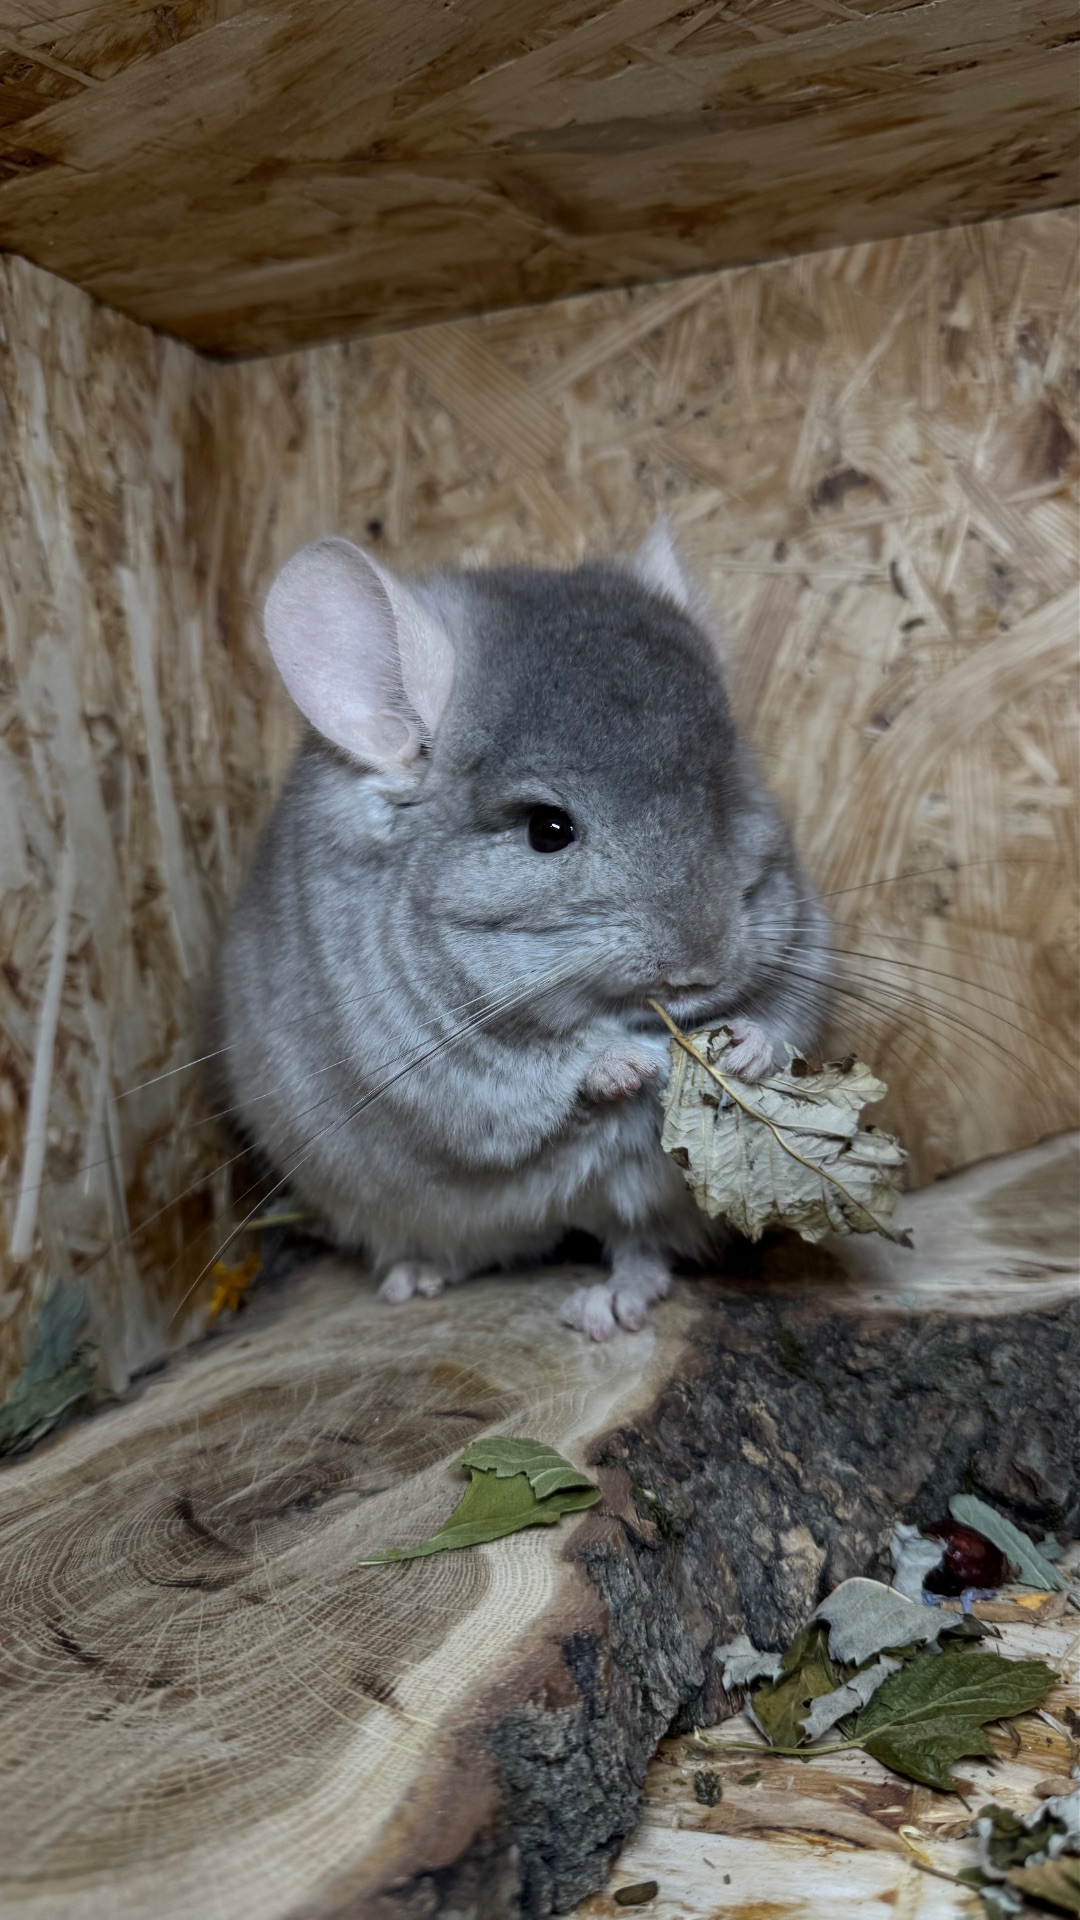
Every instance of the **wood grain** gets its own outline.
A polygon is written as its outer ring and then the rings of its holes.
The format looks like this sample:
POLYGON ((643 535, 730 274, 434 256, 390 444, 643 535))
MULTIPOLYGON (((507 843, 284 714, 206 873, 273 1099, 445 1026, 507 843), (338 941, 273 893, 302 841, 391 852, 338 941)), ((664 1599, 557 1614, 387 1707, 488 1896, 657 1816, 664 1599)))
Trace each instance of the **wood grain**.
POLYGON ((214 353, 246 353, 758 259, 1058 205, 1078 197, 1073 9, 1061 0, 939 0, 933 7, 881 0, 861 10, 820 0, 620 0, 599 10, 587 0, 518 0, 494 10, 405 0, 391 9, 289 0, 186 0, 167 7, 94 0, 73 10, 40 0, 0 5, 0 242, 89 289, 107 303, 214 353))
POLYGON ((675 1716, 705 1724, 726 1709, 711 1648, 743 1627, 766 1643, 790 1637, 822 1592, 852 1572, 878 1568, 896 1515, 933 1519, 961 1478, 1019 1518, 1077 1525, 1080 1483, 1068 1416, 1075 1374, 1077 1141, 1065 1138, 901 1201, 919 1250, 866 1264, 867 1249, 851 1241, 788 1251, 731 1279, 684 1282, 647 1333, 599 1347, 575 1339, 557 1320, 570 1271, 466 1284, 439 1302, 392 1309, 342 1265, 313 1270, 119 1406, 0 1475, 3 1631, 0 1635, 0 1895, 6 1920, 175 1920, 212 1912, 223 1920, 436 1920, 545 1916, 602 1884, 619 1843, 635 1822, 646 1761, 675 1716), (371 1551, 426 1536, 457 1501, 456 1453, 490 1430, 540 1437, 596 1471, 605 1504, 566 1526, 411 1563, 361 1568, 371 1551))

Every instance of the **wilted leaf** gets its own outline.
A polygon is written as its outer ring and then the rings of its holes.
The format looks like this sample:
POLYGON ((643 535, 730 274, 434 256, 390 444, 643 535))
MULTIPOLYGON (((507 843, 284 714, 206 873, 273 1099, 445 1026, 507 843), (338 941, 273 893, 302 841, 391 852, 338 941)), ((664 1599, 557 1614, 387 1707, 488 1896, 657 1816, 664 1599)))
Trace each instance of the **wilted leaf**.
POLYGON ((579 1488, 595 1489, 593 1482, 551 1447, 537 1441, 503 1436, 491 1436, 471 1443, 460 1456, 460 1464, 505 1478, 524 1472, 538 1498, 542 1500, 559 1490, 579 1488))
POLYGON ((479 1545, 535 1525, 554 1525, 563 1515, 588 1509, 601 1499, 601 1490, 553 1450, 535 1442, 495 1440, 491 1454, 486 1440, 471 1444, 459 1458, 459 1464, 469 1466, 470 1483, 458 1505, 444 1526, 431 1538, 408 1548, 392 1548, 358 1564, 371 1565, 426 1556, 434 1553, 479 1545), (510 1447, 527 1448, 536 1478, 543 1484, 551 1483, 554 1489, 540 1498, 528 1472, 511 1463, 510 1447), (479 1463, 491 1459, 490 1467, 479 1463))
POLYGON ((1025 1865, 1034 1857, 1060 1852, 1069 1839, 1066 1819, 1055 1816, 1052 1803, 1043 1803, 1027 1816, 1020 1815, 1012 1809, 992 1803, 981 1809, 974 1823, 978 1844, 980 1868, 992 1878, 1002 1878, 1010 1869, 1025 1865))
POLYGON ((816 1699, 802 1724, 807 1741, 816 1740, 842 1719, 865 1706, 888 1677, 899 1670, 902 1662, 883 1654, 873 1665, 863 1668, 832 1692, 816 1699))
POLYGON ((950 1763, 967 1756, 992 1754, 993 1749, 983 1729, 987 1722, 1037 1708, 1058 1677, 1042 1662, 1012 1662, 990 1653, 946 1653, 915 1658, 883 1685, 859 1716, 853 1738, 877 1759, 907 1777, 941 1790, 956 1790, 950 1763))
POLYGON ((91 1394, 97 1382, 96 1370, 86 1350, 76 1344, 88 1309, 84 1287, 57 1285, 43 1303, 34 1330, 35 1344, 7 1402, 0 1409, 0 1456, 23 1453, 44 1437, 91 1394))
POLYGON ((754 1647, 747 1634, 740 1634, 731 1642, 715 1649, 715 1658, 723 1663, 722 1684, 727 1691, 748 1685, 754 1680, 764 1677, 774 1678, 782 1672, 783 1656, 780 1652, 760 1651, 754 1647))
POLYGON ((1071 1915, 1080 1915, 1080 1861, 1073 1858, 1060 1857, 1039 1865, 1007 1871, 1006 1878, 1008 1885, 1026 1897, 1043 1903, 1058 1911, 1071 1915))
POLYGON ((722 1217, 753 1241, 769 1227, 786 1226, 813 1242, 827 1234, 877 1231, 894 1240, 906 1238, 891 1225, 904 1153, 895 1140, 880 1131, 859 1129, 861 1109, 882 1099, 888 1089, 864 1064, 830 1064, 817 1073, 794 1073, 794 1055, 788 1067, 756 1083, 745 1082, 723 1070, 732 1039, 726 1028, 684 1037, 673 1026, 672 1072, 662 1097, 664 1112, 662 1146, 682 1169, 699 1205, 711 1217, 722 1217), (729 1101, 717 1106, 718 1078, 729 1101))
POLYGON ((803 1722, 807 1710, 815 1700, 834 1691, 839 1677, 829 1657, 825 1630, 813 1622, 799 1634, 784 1658, 782 1675, 774 1681, 764 1681, 754 1688, 751 1699, 751 1715, 772 1745, 793 1749, 805 1741, 803 1722))
POLYGON ((860 1666, 877 1653, 934 1641, 949 1626, 955 1623, 952 1616, 916 1604, 894 1589, 867 1578, 855 1577, 844 1582, 818 1606, 815 1617, 829 1623, 829 1648, 832 1658, 840 1663, 860 1666))
POLYGON ((1028 1535, 976 1496, 956 1495, 949 1502, 950 1512, 956 1520, 978 1532, 1000 1549, 1018 1567, 1020 1582, 1047 1591, 1066 1589, 1068 1583, 1060 1571, 1045 1558, 1028 1535))
POLYGON ((893 1563, 893 1589, 914 1603, 921 1605, 923 1585, 926 1575, 941 1564, 944 1553, 942 1541, 926 1539, 917 1527, 899 1523, 894 1529, 890 1545, 890 1550, 893 1563))

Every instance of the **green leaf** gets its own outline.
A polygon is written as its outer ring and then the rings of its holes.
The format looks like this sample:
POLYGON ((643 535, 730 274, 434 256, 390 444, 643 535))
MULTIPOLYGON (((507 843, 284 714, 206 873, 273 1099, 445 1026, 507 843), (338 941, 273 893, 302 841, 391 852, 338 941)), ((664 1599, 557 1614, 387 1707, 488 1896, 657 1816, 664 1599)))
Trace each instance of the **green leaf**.
POLYGON ((1008 1885, 1029 1899, 1034 1899, 1058 1911, 1080 1917, 1080 1861, 1074 1858, 1059 1857, 1042 1865, 1010 1870, 1005 1876, 1008 1885))
POLYGON ((461 1464, 505 1478, 524 1473, 538 1498, 542 1500, 563 1489, 593 1488, 595 1484, 551 1447, 537 1441, 496 1435, 475 1441, 466 1448, 460 1457, 461 1464))
POLYGON ((969 1495, 956 1495, 949 1500, 951 1516, 962 1524, 971 1528, 996 1545, 1019 1570, 1019 1581, 1042 1591, 1064 1590, 1068 1583, 1063 1574, 1042 1555, 1026 1533, 977 1497, 969 1495))
POLYGON ((42 1304, 34 1329, 34 1346, 8 1400, 0 1409, 0 1456, 25 1452, 53 1429, 94 1391, 97 1373, 87 1350, 77 1343, 89 1307, 83 1285, 56 1285, 42 1304))
POLYGON ((940 1790, 955 1791, 951 1763, 963 1757, 992 1754, 992 1747, 983 1729, 986 1722, 1019 1714, 1038 1706, 1058 1677, 1043 1662, 1013 1662, 992 1654, 944 1652, 938 1655, 920 1654, 883 1685, 857 1719, 853 1739, 869 1753, 904 1776, 940 1790))
POLYGON ((68 1414, 89 1397, 96 1385, 96 1371, 93 1365, 87 1364, 77 1355, 75 1360, 59 1372, 37 1382, 27 1380, 26 1373, 21 1376, 10 1400, 0 1408, 0 1456, 18 1454, 28 1450, 57 1426, 68 1414))
POLYGON ((391 1548, 359 1565, 372 1565, 427 1556, 438 1552, 475 1546, 536 1525, 555 1525, 564 1515, 588 1509, 601 1499, 601 1490, 552 1449, 535 1442, 499 1439, 472 1443, 459 1458, 459 1464, 469 1466, 471 1481, 456 1509, 435 1536, 408 1548, 391 1548), (530 1460, 532 1473, 515 1463, 515 1457, 530 1460), (552 1489, 539 1496, 534 1482, 552 1489))
POLYGON ((753 1716, 772 1746, 796 1748, 806 1740, 803 1721, 812 1701, 836 1690, 839 1677, 829 1657, 826 1628, 812 1621, 797 1637, 784 1657, 784 1672, 776 1681, 763 1681, 753 1689, 751 1700, 753 1716))

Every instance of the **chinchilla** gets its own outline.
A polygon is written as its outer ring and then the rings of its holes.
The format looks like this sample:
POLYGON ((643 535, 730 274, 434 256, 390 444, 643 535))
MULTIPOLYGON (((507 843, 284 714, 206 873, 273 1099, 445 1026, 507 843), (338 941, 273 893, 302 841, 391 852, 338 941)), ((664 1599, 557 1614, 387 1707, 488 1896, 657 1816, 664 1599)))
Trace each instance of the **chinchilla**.
POLYGON ((825 1006, 826 916, 730 713, 718 634, 661 521, 632 561, 594 560, 568 570, 476 569, 405 581, 345 539, 325 538, 294 555, 266 601, 265 635, 287 689, 310 725, 228 925, 214 987, 228 1095, 247 1137, 334 1242, 373 1261, 385 1300, 399 1303, 481 1270, 537 1258, 576 1228, 603 1242, 611 1278, 573 1293, 563 1310, 567 1323, 598 1339, 645 1324, 650 1303, 668 1292, 672 1256, 707 1252, 713 1228, 661 1147, 658 1090, 669 1068, 669 1038, 647 1002, 655 997, 683 1027, 727 1023, 738 1042, 728 1066, 750 1079, 769 1071, 782 1044, 813 1045, 825 1006))

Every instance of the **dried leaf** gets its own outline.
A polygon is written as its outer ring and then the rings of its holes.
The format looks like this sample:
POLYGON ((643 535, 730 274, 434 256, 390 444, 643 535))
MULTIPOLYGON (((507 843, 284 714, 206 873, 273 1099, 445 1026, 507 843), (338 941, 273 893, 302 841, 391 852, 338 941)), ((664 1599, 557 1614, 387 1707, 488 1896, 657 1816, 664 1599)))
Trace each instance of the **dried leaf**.
POLYGON ((1019 1714, 1039 1706, 1058 1677, 1043 1662, 1014 1662, 990 1653, 945 1653, 914 1658, 880 1688, 858 1718, 852 1738, 876 1758, 904 1776, 942 1790, 956 1790, 950 1763, 967 1756, 992 1754, 993 1749, 983 1729, 988 1721, 1019 1714))
POLYGON ((0 1409, 0 1457, 25 1452, 54 1429, 91 1395, 96 1385, 97 1374, 88 1349, 77 1343, 88 1310, 84 1287, 56 1285, 42 1305, 35 1328, 35 1344, 7 1402, 0 1409))
POLYGON ((231 1266, 221 1260, 216 1261, 212 1268, 212 1274, 217 1283, 208 1308, 208 1318, 212 1321, 217 1319, 223 1311, 237 1312, 245 1302, 246 1296, 261 1267, 260 1255, 254 1253, 247 1256, 240 1262, 231 1266))
POLYGON ((899 1671, 902 1662, 883 1654, 873 1665, 863 1668, 832 1692, 816 1699, 803 1722, 803 1731, 808 1742, 818 1739, 838 1722, 866 1705, 877 1690, 891 1674, 899 1671))
POLYGON ((839 1677, 829 1657, 826 1631, 812 1621, 798 1636, 784 1657, 784 1671, 776 1681, 762 1681, 753 1691, 750 1710, 752 1717, 771 1744, 785 1748, 797 1748, 805 1739, 803 1723, 807 1710, 815 1700, 835 1691, 839 1677))
POLYGON ((1060 1857, 1036 1866, 1010 1870, 1006 1875, 1007 1884, 1028 1899, 1033 1899, 1069 1915, 1080 1916, 1080 1861, 1060 1857))
POLYGON ((1080 1852, 1080 1789, 1069 1794, 1051 1796, 1026 1815, 1020 1815, 1009 1808, 992 1803, 981 1809, 972 1827, 977 1838, 980 1871, 990 1880, 998 1881, 1006 1878, 1012 1869, 1039 1865, 1062 1854, 1080 1852))
POLYGON ((923 1584, 927 1574, 940 1566, 944 1556, 943 1542, 925 1538, 918 1528, 907 1524, 898 1524, 894 1529, 890 1545, 893 1568, 893 1589, 915 1604, 922 1605, 923 1584))
POLYGON ((593 1489, 595 1484, 551 1447, 537 1441, 504 1436, 490 1436, 471 1443, 460 1456, 461 1464, 505 1478, 521 1473, 526 1475, 538 1499, 542 1500, 559 1491, 577 1488, 593 1489))
POLYGON ((671 1075, 663 1093, 664 1119, 661 1145, 682 1169, 699 1205, 711 1217, 722 1217, 753 1241, 769 1227, 789 1227, 811 1242, 829 1233, 879 1232, 891 1239, 907 1241, 891 1224, 905 1155, 895 1140, 882 1132, 858 1128, 862 1108, 883 1098, 888 1088, 860 1062, 827 1065, 817 1073, 795 1073, 793 1054, 787 1068, 753 1084, 723 1071, 732 1042, 727 1028, 685 1037, 669 1020, 673 1033, 671 1075), (715 1105, 717 1081, 723 1087, 728 1103, 715 1105))
POLYGON ((772 1679, 782 1672, 783 1656, 780 1652, 760 1651, 754 1647, 747 1634, 740 1634, 733 1641, 715 1649, 715 1658, 723 1663, 722 1684, 727 1691, 748 1685, 756 1679, 764 1677, 772 1679))
POLYGON ((898 1591, 873 1580, 859 1577, 844 1582, 818 1606, 815 1617, 829 1623, 829 1650, 834 1661, 859 1666, 881 1652, 935 1641, 943 1631, 955 1624, 955 1617, 913 1603, 898 1591))
POLYGON ((580 1512, 596 1504, 602 1496, 599 1488, 553 1450, 538 1442, 497 1440, 473 1442, 458 1459, 470 1469, 470 1484, 450 1518, 434 1536, 409 1548, 392 1548, 359 1564, 372 1565, 427 1556, 435 1553, 479 1545, 535 1525, 555 1525, 564 1514, 580 1512), (512 1464, 511 1448, 527 1449, 533 1473, 512 1464), (537 1491, 537 1484, 552 1486, 541 1498, 537 1491))
POLYGON ((980 1499, 970 1495, 956 1495, 949 1502, 950 1512, 956 1520, 978 1532, 1000 1549, 1019 1570, 1019 1579, 1023 1583, 1044 1591, 1064 1590, 1068 1584, 1061 1572, 1042 1554, 1028 1535, 980 1499))
POLYGON ((657 1897, 658 1889, 658 1882, 652 1880, 625 1886, 616 1890, 613 1897, 616 1905, 627 1907, 647 1904, 657 1897))

